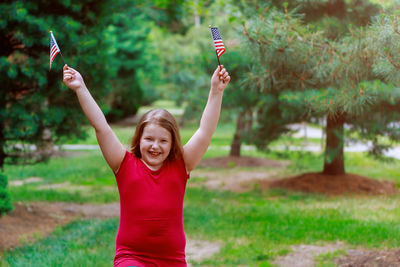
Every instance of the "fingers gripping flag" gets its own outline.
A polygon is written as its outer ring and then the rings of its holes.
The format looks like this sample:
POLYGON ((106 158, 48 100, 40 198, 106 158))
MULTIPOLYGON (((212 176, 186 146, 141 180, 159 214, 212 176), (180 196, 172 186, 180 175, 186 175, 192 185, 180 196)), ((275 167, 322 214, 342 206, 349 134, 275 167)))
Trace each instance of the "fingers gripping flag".
POLYGON ((57 54, 61 52, 59 48, 52 32, 50 31, 51 36, 50 43, 50 70, 53 61, 57 54))
POLYGON ((225 47, 218 29, 217 27, 212 27, 210 28, 213 41, 216 51, 218 59, 219 59, 221 55, 225 52, 225 47))

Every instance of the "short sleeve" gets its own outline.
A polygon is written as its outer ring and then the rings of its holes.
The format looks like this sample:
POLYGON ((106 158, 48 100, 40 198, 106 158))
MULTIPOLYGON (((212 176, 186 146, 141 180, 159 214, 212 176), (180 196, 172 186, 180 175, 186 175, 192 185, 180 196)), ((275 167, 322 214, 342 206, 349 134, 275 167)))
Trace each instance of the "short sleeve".
POLYGON ((120 177, 122 172, 123 173, 126 168, 126 167, 128 164, 128 163, 133 155, 128 151, 127 152, 126 150, 125 155, 121 163, 119 168, 118 169, 114 174, 117 179, 118 179, 119 175, 120 177))
POLYGON ((182 171, 182 175, 186 181, 187 180, 190 179, 190 173, 187 172, 185 163, 183 158, 180 160, 179 160, 181 167, 182 171))

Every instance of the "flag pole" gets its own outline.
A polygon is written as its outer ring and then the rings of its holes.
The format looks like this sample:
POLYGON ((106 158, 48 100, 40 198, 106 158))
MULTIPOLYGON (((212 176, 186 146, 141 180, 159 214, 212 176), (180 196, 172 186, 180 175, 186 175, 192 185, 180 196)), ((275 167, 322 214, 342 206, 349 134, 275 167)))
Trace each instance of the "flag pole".
POLYGON ((64 63, 65 66, 66 63, 63 56, 62 57, 61 51, 59 52, 62 59, 64 63))
POLYGON ((220 62, 217 51, 216 52, 217 59, 218 61, 218 65, 221 66, 220 62))

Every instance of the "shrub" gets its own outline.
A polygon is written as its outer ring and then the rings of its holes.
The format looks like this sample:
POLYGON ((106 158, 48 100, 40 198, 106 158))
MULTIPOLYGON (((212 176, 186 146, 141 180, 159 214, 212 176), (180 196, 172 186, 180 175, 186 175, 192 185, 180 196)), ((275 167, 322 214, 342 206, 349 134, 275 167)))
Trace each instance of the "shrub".
POLYGON ((12 210, 13 207, 12 206, 9 195, 7 191, 7 178, 4 174, 0 174, 0 216, 12 210))

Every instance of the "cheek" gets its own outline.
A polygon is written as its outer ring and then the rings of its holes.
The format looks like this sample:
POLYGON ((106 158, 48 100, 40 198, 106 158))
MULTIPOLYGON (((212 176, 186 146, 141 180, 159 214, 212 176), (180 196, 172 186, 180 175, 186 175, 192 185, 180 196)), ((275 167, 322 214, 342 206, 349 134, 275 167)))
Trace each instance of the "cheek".
POLYGON ((168 155, 170 153, 172 148, 171 144, 168 144, 164 146, 164 151, 167 152, 168 155))
POLYGON ((143 153, 146 147, 146 142, 142 141, 139 143, 139 149, 141 152, 142 153, 143 153))

